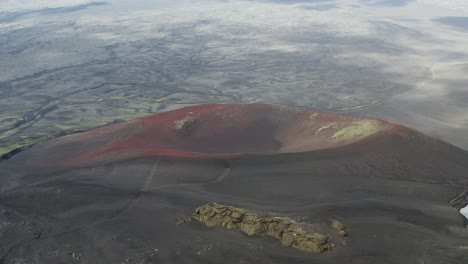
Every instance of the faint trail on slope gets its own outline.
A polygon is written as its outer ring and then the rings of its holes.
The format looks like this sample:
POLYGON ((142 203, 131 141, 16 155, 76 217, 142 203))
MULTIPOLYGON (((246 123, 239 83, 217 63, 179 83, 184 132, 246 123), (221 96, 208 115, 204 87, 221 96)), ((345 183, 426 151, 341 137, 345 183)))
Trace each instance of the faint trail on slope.
POLYGON ((224 159, 224 169, 219 175, 215 181, 215 182, 219 182, 223 180, 229 173, 231 169, 231 167, 230 163, 228 159, 224 159))
POLYGON ((125 206, 114 213, 110 218, 113 218, 123 213, 129 209, 136 204, 145 192, 147 191, 150 184, 154 176, 155 175, 160 163, 161 158, 158 158, 158 159, 154 164, 151 169, 144 184, 137 194, 133 197, 133 199, 128 202, 125 206))
POLYGON ((212 181, 191 183, 182 183, 168 184, 157 186, 146 191, 153 191, 169 187, 180 187, 185 186, 200 185, 210 183, 217 183, 221 181, 228 175, 231 170, 231 166, 229 160, 225 159, 224 160, 224 167, 223 171, 219 173, 215 180, 212 181))

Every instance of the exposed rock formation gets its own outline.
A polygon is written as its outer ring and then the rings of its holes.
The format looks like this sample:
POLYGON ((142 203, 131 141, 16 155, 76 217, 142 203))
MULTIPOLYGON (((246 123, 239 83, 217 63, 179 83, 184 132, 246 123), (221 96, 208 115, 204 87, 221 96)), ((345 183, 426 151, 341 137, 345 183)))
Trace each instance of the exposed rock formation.
POLYGON ((336 220, 332 220, 330 226, 332 228, 336 230, 336 231, 339 235, 344 237, 347 236, 347 233, 344 225, 343 224, 336 220))
MULTIPOLYGON (((245 233, 250 236, 255 236, 268 235, 278 238, 284 246, 289 246, 310 252, 319 253, 324 253, 333 249, 335 245, 330 242, 329 236, 322 234, 316 232, 317 226, 310 224, 298 222, 288 217, 277 217, 236 207, 218 204, 213 201, 197 208, 193 214, 194 219, 199 221, 210 227, 221 226, 225 227, 229 229, 239 228, 245 233)), ((344 226, 336 222, 335 227, 345 233, 344 226)))

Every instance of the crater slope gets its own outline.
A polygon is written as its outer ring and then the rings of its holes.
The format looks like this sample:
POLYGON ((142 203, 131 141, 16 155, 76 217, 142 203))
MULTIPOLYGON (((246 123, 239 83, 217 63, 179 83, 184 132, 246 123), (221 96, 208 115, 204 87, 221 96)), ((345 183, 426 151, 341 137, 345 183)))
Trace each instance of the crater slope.
POLYGON ((386 133, 397 133, 403 127, 380 120, 354 118, 349 116, 318 112, 289 107, 263 104, 210 104, 190 107, 115 124, 83 133, 57 139, 36 147, 36 151, 46 151, 50 154, 42 157, 42 164, 92 164, 96 162, 113 161, 132 158, 150 156, 193 157, 218 157, 245 154, 272 154, 310 151, 334 148, 354 143, 386 133))
POLYGON ((358 119, 345 116, 263 104, 247 105, 222 104, 196 106, 133 120, 54 140, 33 147, 0 164, 0 263, 319 263, 323 264, 356 263, 365 264, 437 263, 468 264, 468 238, 467 221, 458 211, 468 205, 468 152, 403 126, 372 119, 358 119))

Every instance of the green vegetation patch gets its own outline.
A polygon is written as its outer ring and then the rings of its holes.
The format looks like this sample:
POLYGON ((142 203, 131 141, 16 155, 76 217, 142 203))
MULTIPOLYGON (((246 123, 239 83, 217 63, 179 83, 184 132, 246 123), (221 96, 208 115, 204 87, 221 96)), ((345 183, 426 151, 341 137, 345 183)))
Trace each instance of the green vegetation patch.
POLYGON ((352 141, 361 139, 369 136, 381 130, 382 126, 379 121, 375 120, 368 120, 363 119, 359 120, 355 120, 351 122, 351 124, 335 132, 331 139, 339 142, 346 141, 352 141))
POLYGON ((57 137, 52 134, 45 134, 41 135, 32 137, 24 136, 18 138, 13 142, 4 142, 0 143, 0 160, 9 159, 9 158, 25 149, 26 149, 38 143, 46 141, 57 137))

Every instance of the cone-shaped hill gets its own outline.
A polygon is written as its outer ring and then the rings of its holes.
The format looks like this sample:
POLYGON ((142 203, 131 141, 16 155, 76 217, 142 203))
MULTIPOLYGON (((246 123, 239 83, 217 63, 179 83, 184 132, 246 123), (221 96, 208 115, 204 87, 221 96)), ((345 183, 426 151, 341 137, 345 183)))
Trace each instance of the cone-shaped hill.
POLYGON ((211 104, 184 108, 116 124, 39 144, 0 164, 0 263, 272 263, 427 263, 468 264, 468 232, 465 219, 458 211, 468 204, 468 152, 403 126, 373 119, 360 119, 347 116, 265 104, 240 105, 234 104, 211 104))
POLYGON ((370 119, 362 119, 341 115, 311 111, 295 108, 262 104, 241 105, 237 104, 211 104, 184 108, 116 124, 104 127, 87 132, 57 139, 36 147, 35 151, 47 151, 48 155, 38 155, 40 161, 57 165, 68 164, 94 164, 95 162, 112 161, 145 156, 195 157, 217 157, 247 154, 269 154, 301 152, 329 149, 351 144, 381 135, 400 133, 407 128, 380 120, 370 119))

